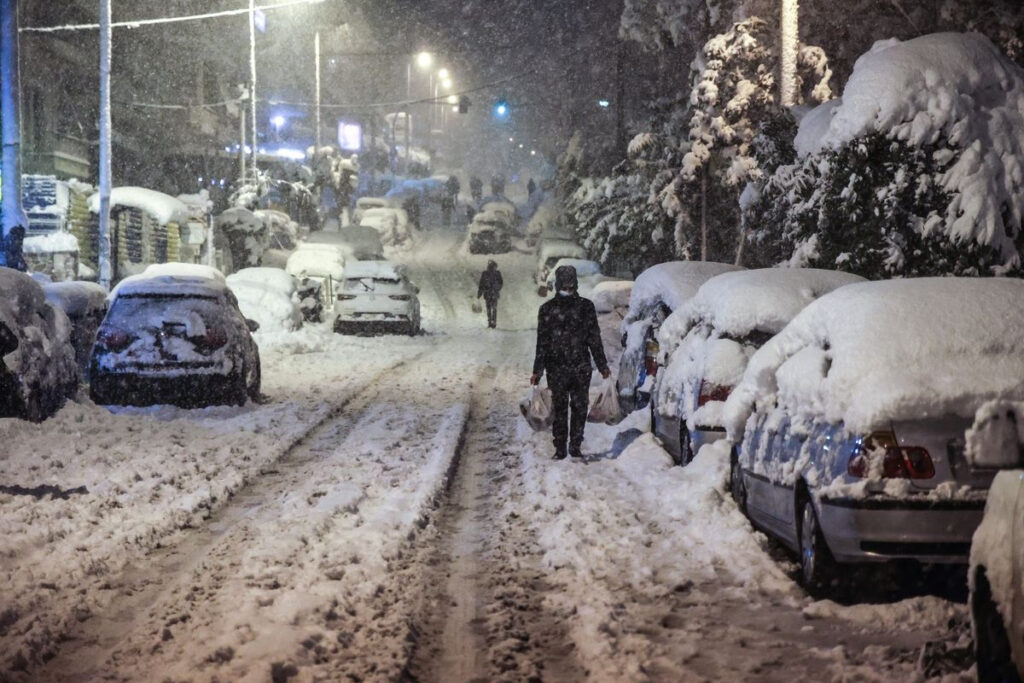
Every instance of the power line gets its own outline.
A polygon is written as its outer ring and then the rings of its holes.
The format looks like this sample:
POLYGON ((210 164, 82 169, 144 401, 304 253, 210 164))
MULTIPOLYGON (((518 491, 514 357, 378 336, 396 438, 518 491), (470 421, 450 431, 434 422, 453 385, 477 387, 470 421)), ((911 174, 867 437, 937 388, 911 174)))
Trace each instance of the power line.
MULTIPOLYGON (((167 24, 235 16, 250 13, 250 8, 244 8, 203 14, 127 21, 112 22, 110 27, 137 28, 149 25, 167 24)), ((98 30, 101 25, 97 24, 74 24, 44 27, 20 27, 18 32, 50 33, 68 31, 91 30, 98 30)), ((274 4, 262 6, 255 8, 260 11, 277 9, 302 4, 317 4, 325 0, 287 0, 274 4)))

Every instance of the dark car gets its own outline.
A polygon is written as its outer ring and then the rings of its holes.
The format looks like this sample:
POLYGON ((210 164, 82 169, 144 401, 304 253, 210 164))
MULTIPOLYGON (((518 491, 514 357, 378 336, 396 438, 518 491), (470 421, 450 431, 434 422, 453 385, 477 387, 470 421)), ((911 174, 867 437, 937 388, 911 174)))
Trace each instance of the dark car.
POLYGON ((71 342, 71 324, 63 312, 47 303, 41 285, 24 273, 8 268, 0 267, 0 342, 0 417, 17 417, 39 422, 54 414, 68 398, 74 396, 78 387, 78 375, 75 363, 75 352, 71 342))
POLYGON ((258 349, 251 335, 259 325, 243 317, 234 296, 222 278, 185 274, 152 276, 144 274, 124 279, 113 292, 110 308, 98 331, 90 366, 90 394, 95 403, 130 405, 172 404, 187 407, 221 404, 244 404, 248 398, 257 399, 260 393, 260 361, 258 349))

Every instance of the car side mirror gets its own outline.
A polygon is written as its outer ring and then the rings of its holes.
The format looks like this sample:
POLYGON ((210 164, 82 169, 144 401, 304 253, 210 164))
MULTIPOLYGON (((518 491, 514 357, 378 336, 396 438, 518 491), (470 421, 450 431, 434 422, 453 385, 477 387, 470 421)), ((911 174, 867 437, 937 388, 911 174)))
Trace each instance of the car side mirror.
POLYGON ((6 323, 0 321, 0 356, 6 355, 16 350, 19 344, 17 336, 13 333, 6 323))
POLYGON ((245 319, 248 330, 252 333, 258 331, 260 327, 259 323, 251 319, 245 319))
POLYGON ((965 457, 972 468, 981 469, 1013 469, 1024 468, 1024 436, 1021 432, 1021 416, 1017 411, 1023 408, 1018 404, 1002 401, 997 401, 982 406, 977 412, 974 425, 966 432, 965 457))

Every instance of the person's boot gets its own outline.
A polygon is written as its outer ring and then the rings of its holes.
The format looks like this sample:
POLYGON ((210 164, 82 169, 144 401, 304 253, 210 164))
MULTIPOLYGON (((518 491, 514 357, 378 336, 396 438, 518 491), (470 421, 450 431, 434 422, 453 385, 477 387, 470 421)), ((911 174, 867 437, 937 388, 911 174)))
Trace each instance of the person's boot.
POLYGON ((581 459, 585 457, 582 452, 580 447, 571 447, 569 451, 569 456, 573 458, 577 458, 581 459))
POLYGON ((566 451, 557 449, 556 450, 552 458, 554 460, 564 460, 567 456, 566 451))

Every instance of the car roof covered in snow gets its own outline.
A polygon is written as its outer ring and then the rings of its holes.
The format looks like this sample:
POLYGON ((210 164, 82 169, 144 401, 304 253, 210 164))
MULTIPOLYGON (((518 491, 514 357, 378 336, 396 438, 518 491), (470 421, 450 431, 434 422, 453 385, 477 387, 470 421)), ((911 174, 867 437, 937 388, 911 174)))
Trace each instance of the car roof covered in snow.
POLYGON ((148 265, 142 273, 146 275, 169 275, 189 277, 206 278, 215 280, 224 281, 225 277, 221 271, 214 267, 202 264, 198 264, 174 262, 167 263, 157 263, 148 265))
POLYGON ((280 268, 264 267, 253 267, 242 269, 227 276, 226 280, 228 284, 232 288, 239 284, 252 284, 262 286, 279 291, 287 295, 291 294, 295 289, 295 282, 294 277, 280 268))
POLYGON ((728 335, 744 335, 755 330, 774 334, 778 332, 798 313, 813 300, 844 285, 866 281, 861 276, 832 270, 791 268, 767 268, 725 273, 715 276, 701 285, 694 297, 676 311, 666 320, 661 329, 665 334, 671 334, 674 327, 681 327, 675 332, 683 332, 698 321, 705 321, 722 333, 728 335))
POLYGON ((144 271, 143 273, 126 277, 115 286, 110 295, 112 301, 121 296, 155 296, 178 295, 216 298, 229 291, 225 280, 184 273, 152 274, 144 271))
POLYGON ((106 308, 107 290, 97 283, 84 281, 64 281, 44 284, 43 289, 48 302, 64 311, 67 315, 78 317, 93 312, 101 311, 106 308))
POLYGON ((346 259, 349 249, 346 245, 321 243, 317 244, 304 243, 288 257, 285 272, 299 276, 306 275, 324 277, 329 276, 335 279, 340 279, 344 277, 346 259))
POLYGON ((822 418, 833 423, 844 423, 851 432, 866 432, 894 421, 951 415, 971 417, 984 400, 997 397, 1018 401, 1024 398, 1024 281, 1007 278, 921 278, 857 283, 842 287, 812 302, 752 357, 744 376, 727 403, 727 425, 733 437, 741 435, 746 419, 756 403, 778 401, 796 418, 822 418))
POLYGON ((478 223, 484 223, 491 224, 500 223, 508 226, 510 217, 508 213, 503 211, 485 210, 476 213, 473 218, 473 222, 478 223))
POLYGON ((670 309, 674 311, 695 295, 697 291, 704 282, 717 275, 728 272, 742 270, 742 267, 729 264, 699 261, 672 261, 652 266, 645 270, 636 278, 631 295, 629 312, 624 320, 624 325, 639 319, 646 309, 656 304, 663 303, 670 309))
POLYGON ((405 273, 405 269, 403 265, 383 260, 370 260, 366 261, 354 261, 349 263, 346 268, 345 277, 349 279, 356 279, 367 278, 387 280, 399 280, 405 273))

